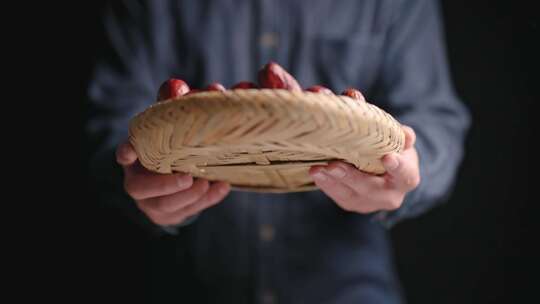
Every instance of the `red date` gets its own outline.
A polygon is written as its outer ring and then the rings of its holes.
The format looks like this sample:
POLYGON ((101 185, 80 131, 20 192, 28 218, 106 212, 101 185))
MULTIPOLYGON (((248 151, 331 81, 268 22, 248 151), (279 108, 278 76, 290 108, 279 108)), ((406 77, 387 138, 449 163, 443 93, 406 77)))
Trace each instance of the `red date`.
POLYGON ((295 78, 291 75, 281 66, 274 62, 270 62, 261 69, 258 74, 258 79, 259 83, 262 88, 279 89, 284 89, 294 91, 302 91, 301 87, 295 78))
POLYGON ((365 101, 363 94, 358 90, 353 88, 349 88, 345 90, 341 95, 347 96, 353 99, 361 101, 365 101))
POLYGON ((330 95, 334 95, 334 93, 329 89, 328 88, 321 85, 315 85, 310 87, 309 88, 305 90, 307 91, 317 93, 321 93, 330 95))
POLYGON ((164 82, 160 87, 158 92, 157 101, 161 101, 177 97, 182 96, 190 92, 190 89, 186 82, 183 81, 183 80, 171 78, 164 82))
POLYGON ((243 81, 236 84, 231 88, 234 89, 255 89, 259 88, 258 85, 252 82, 247 81, 243 81))
POLYGON ((215 82, 206 87, 206 91, 226 91, 226 89, 222 84, 215 82))

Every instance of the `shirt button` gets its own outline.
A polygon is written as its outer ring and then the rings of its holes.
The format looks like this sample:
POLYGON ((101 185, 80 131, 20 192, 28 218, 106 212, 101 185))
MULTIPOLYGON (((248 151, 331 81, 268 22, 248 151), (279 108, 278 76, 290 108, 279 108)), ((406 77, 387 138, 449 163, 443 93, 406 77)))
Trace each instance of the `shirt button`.
POLYGON ((276 302, 275 296, 274 293, 268 290, 266 291, 264 291, 261 298, 261 303, 264 304, 275 304, 276 302))
POLYGON ((261 35, 259 41, 261 46, 265 48, 275 48, 278 46, 279 42, 279 36, 277 33, 271 32, 266 32, 261 35))
POLYGON ((268 242, 273 240, 275 235, 275 230, 273 226, 271 225, 262 225, 259 230, 259 236, 262 241, 268 242))

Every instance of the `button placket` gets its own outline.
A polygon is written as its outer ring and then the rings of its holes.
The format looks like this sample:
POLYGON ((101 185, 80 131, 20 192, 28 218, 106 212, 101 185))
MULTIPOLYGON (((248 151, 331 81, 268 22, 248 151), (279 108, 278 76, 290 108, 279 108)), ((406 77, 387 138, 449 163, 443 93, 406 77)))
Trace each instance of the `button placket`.
POLYGON ((270 242, 274 240, 275 234, 275 229, 273 225, 268 224, 264 224, 260 226, 259 231, 259 239, 264 242, 270 242))
POLYGON ((278 8, 274 0, 266 1, 260 1, 260 25, 257 39, 258 47, 260 54, 259 58, 261 66, 271 60, 276 61, 278 47, 280 43, 279 26, 279 17, 280 19, 278 8))
POLYGON ((261 298, 261 303, 264 304, 275 304, 276 302, 276 298, 274 293, 270 290, 266 290, 262 293, 261 298))
POLYGON ((260 35, 259 39, 259 43, 262 48, 267 49, 276 49, 279 45, 279 34, 275 32, 265 32, 260 35))
POLYGON ((276 215, 276 207, 272 198, 266 195, 261 195, 258 199, 258 225, 255 232, 258 244, 259 257, 258 268, 257 302, 264 304, 273 304, 277 302, 277 293, 275 289, 276 285, 276 246, 278 229, 275 225, 276 215))

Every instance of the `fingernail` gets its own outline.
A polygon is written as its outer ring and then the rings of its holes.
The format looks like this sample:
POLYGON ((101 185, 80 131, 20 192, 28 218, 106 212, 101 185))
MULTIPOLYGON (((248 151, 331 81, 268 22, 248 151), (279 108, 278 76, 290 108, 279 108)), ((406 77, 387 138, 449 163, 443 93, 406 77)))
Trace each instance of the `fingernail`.
POLYGON ((228 186, 224 184, 225 185, 223 185, 219 188, 219 192, 222 194, 224 194, 228 192, 229 188, 228 186))
POLYGON ((182 188, 188 185, 189 184, 189 180, 186 179, 186 175, 181 175, 177 176, 177 181, 178 187, 182 188))
POLYGON ((123 164, 127 164, 129 161, 128 157, 125 155, 128 154, 124 151, 126 150, 125 146, 121 146, 118 151, 116 155, 116 159, 118 163, 123 164))
POLYGON ((337 178, 342 178, 346 176, 346 171, 339 167, 335 167, 329 170, 329 174, 337 178))
POLYGON ((321 172, 317 172, 313 174, 313 178, 318 180, 323 181, 327 180, 327 176, 323 173, 321 172))
POLYGON ((385 160, 385 165, 388 170, 392 170, 396 169, 399 165, 399 162, 396 157, 387 157, 385 160))

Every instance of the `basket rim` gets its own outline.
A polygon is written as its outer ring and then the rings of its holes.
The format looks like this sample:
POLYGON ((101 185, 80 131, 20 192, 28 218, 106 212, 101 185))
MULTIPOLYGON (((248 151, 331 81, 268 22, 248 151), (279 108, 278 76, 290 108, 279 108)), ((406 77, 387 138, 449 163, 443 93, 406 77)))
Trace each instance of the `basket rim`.
MULTIPOLYGON (((359 167, 359 162, 371 157, 381 157, 389 151, 401 151, 404 143, 404 134, 400 124, 392 116, 376 106, 367 102, 355 100, 347 96, 333 95, 302 91, 298 92, 276 89, 236 89, 234 90, 201 92, 170 99, 153 104, 132 118, 129 127, 129 138, 141 160, 141 150, 153 150, 148 145, 151 139, 146 138, 146 144, 140 137, 151 137, 163 130, 165 124, 171 123, 175 126, 182 123, 178 119, 194 119, 191 126, 186 128, 182 146, 174 145, 174 136, 168 133, 170 147, 163 147, 157 144, 154 151, 145 151, 146 155, 141 162, 148 170, 156 171, 156 166, 148 165, 152 161, 163 161, 158 157, 171 153, 179 153, 176 148, 180 146, 184 154, 203 154, 212 155, 213 151, 223 154, 228 152, 235 153, 245 148, 248 154, 259 152, 265 153, 263 147, 272 148, 265 150, 287 152, 294 151, 324 155, 327 158, 318 158, 317 162, 339 159, 350 163, 361 169, 368 169, 359 167), (238 119, 238 131, 232 132, 219 136, 220 129, 212 129, 216 126, 223 126, 224 122, 219 120, 219 114, 238 119), (281 141, 290 145, 281 148, 277 145, 273 145, 271 139, 278 141, 295 132, 295 138, 281 141), (251 130, 243 126, 243 122, 255 118, 262 121, 251 130), (286 129, 287 125, 307 129, 305 136, 298 130, 286 129), (273 125, 267 117, 272 117, 278 121, 273 125), (295 141, 296 146, 290 144, 291 140, 295 141), (242 136, 242 131, 246 131, 246 136, 242 136)), ((235 185, 235 189, 244 189, 248 191, 287 192, 292 189, 235 185)), ((194 164, 189 172, 196 175, 201 172, 194 170, 214 165, 213 164, 194 164)), ((157 172, 170 174, 171 169, 157 172)), ((316 161, 307 157, 305 161, 316 161)), ((300 186, 294 191, 302 191, 300 186)), ((313 188, 309 185, 303 188, 313 188)))

